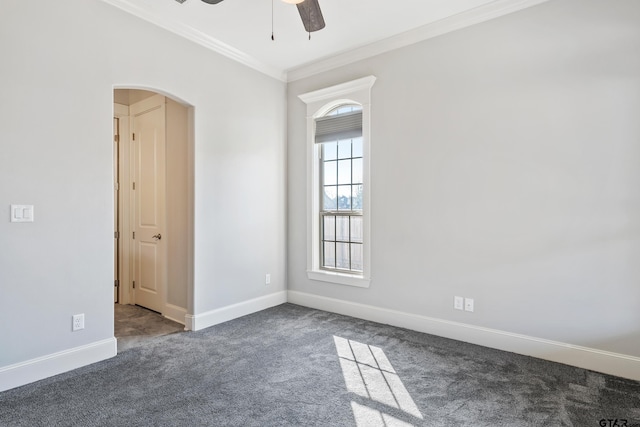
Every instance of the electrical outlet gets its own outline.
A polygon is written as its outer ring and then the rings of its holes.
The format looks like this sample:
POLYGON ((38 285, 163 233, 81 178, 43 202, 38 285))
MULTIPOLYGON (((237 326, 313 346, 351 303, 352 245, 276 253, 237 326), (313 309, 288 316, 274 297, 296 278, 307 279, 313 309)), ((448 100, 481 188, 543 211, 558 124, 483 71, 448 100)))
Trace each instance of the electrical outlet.
POLYGON ((464 310, 469 312, 473 312, 474 310, 474 300, 470 298, 465 298, 464 301, 464 310))
POLYGON ((271 283, 271 275, 267 273, 265 277, 265 284, 268 285, 271 283))
POLYGON ((77 314, 72 316, 72 331, 76 331, 84 329, 84 314, 77 314))
POLYGON ((455 296, 454 299, 454 309, 459 310, 464 310, 464 298, 459 296, 455 296))

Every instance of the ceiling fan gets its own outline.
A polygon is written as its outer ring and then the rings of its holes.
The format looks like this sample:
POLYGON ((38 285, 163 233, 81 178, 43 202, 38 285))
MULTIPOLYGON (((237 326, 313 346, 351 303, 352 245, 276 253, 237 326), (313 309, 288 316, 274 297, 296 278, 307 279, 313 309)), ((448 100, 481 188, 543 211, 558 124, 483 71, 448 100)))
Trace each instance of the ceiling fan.
MULTIPOLYGON (((282 0, 283 2, 291 4, 296 4, 304 26, 305 30, 309 33, 323 29, 325 25, 324 19, 319 5, 318 0, 282 0)), ((201 0, 204 2, 210 4, 217 4, 224 0, 201 0)))

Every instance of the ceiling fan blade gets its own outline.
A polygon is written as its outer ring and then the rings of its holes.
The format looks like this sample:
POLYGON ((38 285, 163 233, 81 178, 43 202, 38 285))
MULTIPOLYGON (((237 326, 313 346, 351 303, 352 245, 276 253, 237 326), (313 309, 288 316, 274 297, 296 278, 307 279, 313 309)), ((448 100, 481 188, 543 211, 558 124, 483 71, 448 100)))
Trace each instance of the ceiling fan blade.
POLYGON ((301 3, 297 4, 297 7, 301 17, 306 31, 311 32, 317 31, 323 29, 325 26, 325 22, 319 5, 318 0, 305 0, 301 3))
POLYGON ((217 4, 221 2, 222 1, 224 0, 201 0, 204 2, 210 4, 217 4))

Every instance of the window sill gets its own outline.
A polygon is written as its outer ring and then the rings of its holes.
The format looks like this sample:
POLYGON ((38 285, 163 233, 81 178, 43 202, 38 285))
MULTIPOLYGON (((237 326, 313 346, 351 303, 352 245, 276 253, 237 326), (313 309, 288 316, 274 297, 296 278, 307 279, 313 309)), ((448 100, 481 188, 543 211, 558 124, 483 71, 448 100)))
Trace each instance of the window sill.
POLYGON ((307 271, 307 275, 310 280, 314 280, 357 287, 366 288, 370 287, 370 279, 360 275, 353 275, 334 272, 314 270, 316 271, 307 271))

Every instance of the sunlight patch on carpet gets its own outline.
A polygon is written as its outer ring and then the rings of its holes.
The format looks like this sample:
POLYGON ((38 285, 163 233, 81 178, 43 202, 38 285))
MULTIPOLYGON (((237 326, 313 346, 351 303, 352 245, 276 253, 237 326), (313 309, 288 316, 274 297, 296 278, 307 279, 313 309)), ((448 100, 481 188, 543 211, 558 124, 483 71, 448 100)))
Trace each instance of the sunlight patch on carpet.
POLYGON ((377 410, 355 402, 351 402, 353 412, 357 427, 412 427, 413 424, 400 420, 390 415, 377 410))
MULTIPOLYGON (((334 340, 346 386, 348 391, 378 404, 401 411, 422 421, 423 416, 385 354, 382 349, 355 341, 336 336, 334 336, 334 340)), ((382 411, 352 401, 352 408, 357 425, 398 425, 407 426, 411 424, 400 420, 382 411)))

